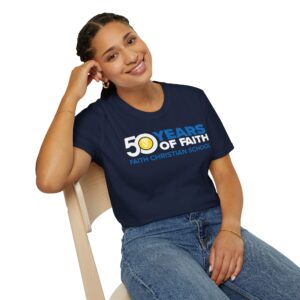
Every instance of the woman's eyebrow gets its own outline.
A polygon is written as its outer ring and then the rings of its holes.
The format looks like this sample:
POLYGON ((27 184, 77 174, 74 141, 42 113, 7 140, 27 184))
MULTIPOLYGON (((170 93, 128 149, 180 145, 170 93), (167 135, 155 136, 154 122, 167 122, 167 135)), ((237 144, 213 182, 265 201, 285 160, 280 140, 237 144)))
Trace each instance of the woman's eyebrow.
MULTIPOLYGON (((108 52, 116 48, 117 47, 113 46, 109 48, 102 54, 102 57, 108 52)), ((123 41, 126 40, 127 36, 131 33, 131 31, 127 33, 123 36, 123 41)))

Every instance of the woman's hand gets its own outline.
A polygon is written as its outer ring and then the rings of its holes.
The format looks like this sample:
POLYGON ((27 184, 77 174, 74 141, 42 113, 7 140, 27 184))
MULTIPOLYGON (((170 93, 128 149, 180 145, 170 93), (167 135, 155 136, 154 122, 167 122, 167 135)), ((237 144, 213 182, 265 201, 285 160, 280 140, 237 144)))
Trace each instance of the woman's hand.
POLYGON ((218 285, 219 285, 234 275, 234 279, 242 269, 244 249, 244 241, 234 234, 230 232, 226 231, 220 231, 217 235, 213 243, 210 254, 209 261, 212 270, 211 279, 218 285))
POLYGON ((87 87, 93 79, 97 81, 98 83, 102 78, 102 70, 99 63, 97 61, 93 60, 88 60, 90 61, 87 61, 81 65, 76 67, 72 70, 67 88, 65 94, 67 94, 71 95, 77 99, 81 99, 84 95, 86 93, 87 87))

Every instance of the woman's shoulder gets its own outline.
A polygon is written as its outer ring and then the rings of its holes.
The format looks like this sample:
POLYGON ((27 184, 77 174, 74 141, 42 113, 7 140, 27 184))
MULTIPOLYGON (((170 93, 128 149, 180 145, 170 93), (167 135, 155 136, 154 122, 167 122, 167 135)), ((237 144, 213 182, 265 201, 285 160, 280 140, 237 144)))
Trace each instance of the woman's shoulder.
POLYGON ((165 82, 168 86, 176 90, 181 91, 196 93, 200 93, 204 91, 200 88, 200 87, 189 84, 182 83, 166 82, 165 82))
POLYGON ((170 92, 171 91, 172 96, 177 98, 180 99, 184 98, 185 99, 189 99, 192 101, 199 101, 199 99, 202 101, 201 99, 205 98, 205 94, 203 90, 200 87, 185 83, 166 82, 166 85, 170 92))

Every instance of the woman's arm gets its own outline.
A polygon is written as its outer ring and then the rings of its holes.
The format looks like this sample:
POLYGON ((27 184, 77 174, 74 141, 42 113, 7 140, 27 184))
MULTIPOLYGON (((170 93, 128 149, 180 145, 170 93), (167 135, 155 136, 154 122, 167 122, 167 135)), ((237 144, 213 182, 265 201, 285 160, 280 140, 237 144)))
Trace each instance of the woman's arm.
POLYGON ((77 100, 67 94, 65 94, 61 101, 56 113, 43 141, 36 162, 36 184, 39 189, 44 192, 57 192, 61 190, 66 179, 72 168, 73 162, 73 141, 72 139, 73 135, 74 117, 76 108, 77 100))
POLYGON ((243 263, 243 256, 244 250, 243 241, 241 235, 241 215, 243 203, 243 199, 242 188, 238 177, 232 164, 229 154, 220 158, 212 161, 210 165, 210 170, 214 179, 221 204, 222 215, 221 228, 235 232, 235 234, 227 231, 219 231, 213 242, 210 252, 209 261, 211 269, 211 278, 218 285, 230 278, 234 280, 241 270, 243 263), (240 237, 236 237, 237 233, 240 237))
POLYGON ((221 204, 222 216, 222 222, 221 229, 226 229, 234 231, 240 235, 241 217, 243 205, 243 194, 241 184, 238 177, 231 160, 229 154, 220 158, 212 161, 209 168, 213 177, 220 200, 221 204))
POLYGON ((98 81, 102 78, 100 64, 94 60, 90 60, 76 67, 72 70, 68 85, 65 93, 62 99, 52 122, 44 139, 37 158, 36 165, 36 185, 42 192, 53 193, 62 191, 65 185, 78 179, 88 168, 92 157, 86 152, 73 146, 73 132, 75 111, 78 102, 84 95, 90 82, 94 79, 98 81))

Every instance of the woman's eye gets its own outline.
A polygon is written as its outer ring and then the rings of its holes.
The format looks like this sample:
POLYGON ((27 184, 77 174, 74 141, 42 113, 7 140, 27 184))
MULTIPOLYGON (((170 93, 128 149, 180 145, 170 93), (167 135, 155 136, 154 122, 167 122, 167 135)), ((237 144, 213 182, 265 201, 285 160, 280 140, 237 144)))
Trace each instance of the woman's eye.
MULTIPOLYGON (((112 55, 107 58, 107 61, 111 61, 114 57, 115 54, 112 55)), ((129 42, 133 40, 135 41, 136 39, 136 37, 133 37, 129 39, 129 42)), ((131 42, 130 44, 132 44, 131 42)))
POLYGON ((134 40, 137 38, 133 37, 128 41, 134 40))
POLYGON ((114 54, 108 57, 108 61, 109 61, 114 58, 114 55, 116 54, 114 54))

